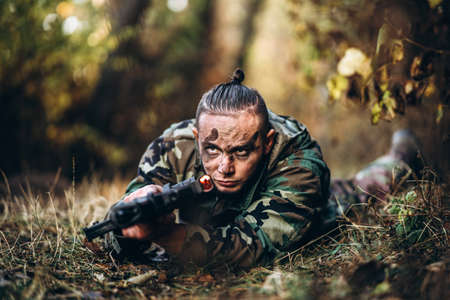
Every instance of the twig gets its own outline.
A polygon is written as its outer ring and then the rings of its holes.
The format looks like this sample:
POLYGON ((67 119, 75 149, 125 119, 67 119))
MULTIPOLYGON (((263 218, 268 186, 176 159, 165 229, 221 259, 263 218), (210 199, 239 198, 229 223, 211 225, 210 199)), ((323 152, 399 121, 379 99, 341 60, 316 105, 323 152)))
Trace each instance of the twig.
POLYGON ((7 188, 9 198, 11 199, 12 195, 12 193, 10 187, 9 182, 5 173, 2 169, 0 169, 0 173, 1 173, 3 178, 5 182, 5 184, 7 188))
POLYGON ((56 174, 51 187, 50 188, 49 193, 53 193, 54 190, 59 180, 61 173, 62 169, 63 168, 59 167, 56 174))
POLYGON ((391 27, 391 29, 398 33, 401 38, 405 41, 409 43, 419 47, 426 50, 435 52, 441 54, 446 55, 450 55, 450 51, 445 49, 437 49, 432 47, 426 46, 418 42, 411 39, 402 32, 399 32, 395 26, 391 23, 389 19, 385 18, 384 20, 387 25, 391 27))
POLYGON ((353 224, 347 224, 346 227, 353 227, 359 229, 359 228, 376 229, 386 229, 382 226, 374 226, 362 225, 351 223, 353 224))
POLYGON ((441 54, 446 55, 450 55, 450 51, 441 49, 438 49, 426 46, 409 38, 402 34, 401 36, 403 40, 409 43, 419 47, 426 50, 435 52, 441 54))
MULTIPOLYGON (((12 251, 12 249, 9 244, 8 239, 7 241, 6 237, 2 231, 0 231, 0 233, 5 241, 10 253, 11 257, 14 257, 14 255, 12 251)), ((11 260, 8 260, 10 266, 12 269, 12 265, 11 260)))
POLYGON ((116 262, 112 255, 112 251, 110 251, 109 254, 109 256, 112 262, 116 269, 117 270, 119 271, 119 267, 116 262))

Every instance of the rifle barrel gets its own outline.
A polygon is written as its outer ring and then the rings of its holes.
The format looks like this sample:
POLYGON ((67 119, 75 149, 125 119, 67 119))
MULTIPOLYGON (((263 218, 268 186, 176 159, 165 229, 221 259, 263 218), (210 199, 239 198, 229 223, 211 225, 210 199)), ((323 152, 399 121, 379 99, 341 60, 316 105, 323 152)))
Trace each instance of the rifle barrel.
POLYGON ((92 241, 95 237, 101 236, 117 228, 115 226, 111 221, 112 220, 106 220, 101 222, 100 222, 93 225, 92 226, 83 228, 83 230, 85 234, 88 241, 92 241))

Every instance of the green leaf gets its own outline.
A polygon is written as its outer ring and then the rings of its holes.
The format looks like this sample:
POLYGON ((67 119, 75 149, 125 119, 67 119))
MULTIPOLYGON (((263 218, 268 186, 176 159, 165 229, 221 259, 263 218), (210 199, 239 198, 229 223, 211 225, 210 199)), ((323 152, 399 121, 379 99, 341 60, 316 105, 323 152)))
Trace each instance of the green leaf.
POLYGON ((373 295, 379 295, 389 293, 391 290, 391 286, 389 282, 387 281, 383 281, 376 286, 372 292, 373 295))
POLYGON ((417 198, 417 195, 415 191, 409 191, 405 196, 405 201, 407 204, 411 204, 415 202, 417 198))
POLYGON ((383 45, 387 45, 390 39, 392 38, 393 34, 393 33, 389 25, 387 24, 383 24, 379 30, 378 34, 376 50, 375 54, 377 57, 380 53, 380 50, 383 45))

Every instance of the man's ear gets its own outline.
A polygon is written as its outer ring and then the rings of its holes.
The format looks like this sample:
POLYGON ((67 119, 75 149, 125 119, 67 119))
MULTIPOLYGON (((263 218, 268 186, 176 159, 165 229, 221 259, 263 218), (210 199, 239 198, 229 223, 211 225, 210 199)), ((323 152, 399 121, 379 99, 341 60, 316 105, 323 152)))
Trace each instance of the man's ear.
POLYGON ((274 129, 270 129, 266 135, 265 143, 264 148, 264 154, 267 155, 271 150, 274 143, 275 136, 275 132, 276 133, 274 129))
POLYGON ((194 128, 193 126, 192 131, 196 140, 197 142, 198 140, 198 130, 195 126, 194 128))

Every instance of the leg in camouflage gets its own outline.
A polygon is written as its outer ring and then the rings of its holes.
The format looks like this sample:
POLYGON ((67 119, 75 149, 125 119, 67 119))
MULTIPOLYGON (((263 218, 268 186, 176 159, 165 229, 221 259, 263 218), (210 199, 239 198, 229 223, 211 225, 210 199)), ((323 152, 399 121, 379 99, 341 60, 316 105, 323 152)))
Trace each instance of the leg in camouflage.
POLYGON ((393 192, 404 184, 405 180, 414 174, 418 174, 423 165, 421 161, 419 142, 413 133, 408 130, 395 131, 392 138, 391 147, 388 153, 376 160, 368 166, 356 174, 353 180, 354 185, 359 189, 358 193, 362 193, 361 198, 361 202, 367 202, 367 198, 371 196, 377 199, 384 200, 387 195, 393 192))
POLYGON ((322 215, 322 221, 326 230, 336 223, 336 217, 345 214, 352 205, 360 203, 367 203, 369 196, 379 200, 384 200, 388 194, 392 193, 405 182, 407 178, 414 174, 418 175, 419 171, 423 168, 422 158, 420 154, 420 148, 419 141, 411 131, 407 130, 401 130, 394 133, 391 143, 391 147, 388 153, 382 156, 357 173, 352 179, 345 180, 339 179, 335 179, 331 181, 331 195, 329 199, 328 204, 322 215))

